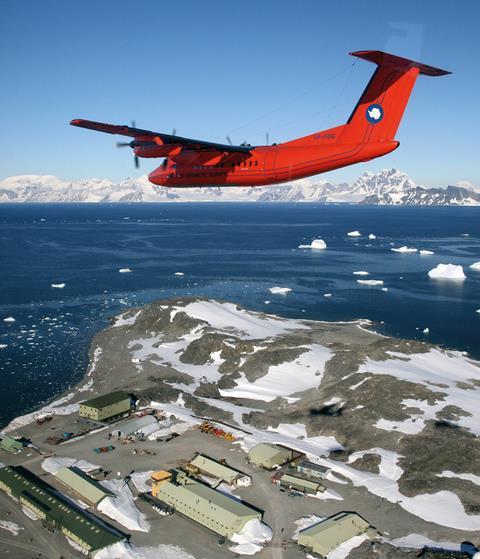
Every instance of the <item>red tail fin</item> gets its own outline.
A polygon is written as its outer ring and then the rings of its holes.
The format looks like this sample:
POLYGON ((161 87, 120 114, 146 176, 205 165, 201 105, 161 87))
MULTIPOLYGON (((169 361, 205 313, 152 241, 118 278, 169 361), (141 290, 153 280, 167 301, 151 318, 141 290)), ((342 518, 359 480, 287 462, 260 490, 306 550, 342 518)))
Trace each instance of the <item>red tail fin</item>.
POLYGON ((341 138, 341 142, 369 142, 381 140, 393 140, 398 128, 416 79, 419 74, 434 76, 439 76, 451 73, 410 60, 379 51, 357 51, 349 54, 371 61, 378 66, 348 121, 341 138))

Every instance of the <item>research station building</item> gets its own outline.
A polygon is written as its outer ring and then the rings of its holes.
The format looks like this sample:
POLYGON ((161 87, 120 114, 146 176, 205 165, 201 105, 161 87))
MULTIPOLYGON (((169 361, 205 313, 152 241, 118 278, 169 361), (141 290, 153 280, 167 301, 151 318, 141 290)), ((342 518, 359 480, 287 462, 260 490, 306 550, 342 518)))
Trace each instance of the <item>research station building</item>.
POLYGON ((306 494, 315 495, 319 492, 324 492, 326 488, 317 481, 313 481, 289 474, 285 473, 280 477, 280 485, 306 494))
POLYGON ((39 517, 48 528, 59 531, 80 546, 85 552, 90 553, 124 540, 126 536, 102 520, 98 519, 93 515, 87 513, 78 507, 51 486, 22 466, 8 466, 0 469, 0 488, 12 497, 20 501, 20 505, 25 507, 39 517))
POLYGON ((301 456, 301 454, 292 449, 275 444, 265 443, 259 443, 249 450, 248 458, 251 463, 269 470, 287 463, 291 461, 298 456, 301 456))
POLYGON ((307 460, 301 460, 297 466, 297 472, 311 478, 318 479, 325 479, 328 474, 331 470, 328 468, 319 464, 314 463, 307 460))
POLYGON ((341 512, 322 521, 299 532, 298 541, 299 545, 324 557, 343 543, 352 537, 360 535, 368 531, 373 535, 374 529, 371 529, 369 524, 366 520, 356 513, 352 512, 341 512))
POLYGON ((116 497, 116 495, 98 482, 76 467, 62 467, 58 472, 54 474, 57 480, 75 494, 81 500, 92 506, 96 506, 106 497, 116 497))
POLYGON ((187 476, 185 472, 174 469, 167 472, 163 470, 152 474, 152 495, 175 510, 220 535, 229 538, 234 534, 241 531, 247 522, 253 519, 262 520, 262 513, 241 502, 187 476))
POLYGON ((251 476, 243 473, 229 466, 223 461, 218 461, 203 454, 199 453, 193 458, 187 466, 188 470, 193 474, 204 474, 217 480, 222 481, 232 486, 247 486, 251 484, 251 476))
POLYGON ((132 403, 130 395, 122 391, 118 391, 103 395, 81 403, 79 409, 79 417, 90 419, 97 421, 104 421, 130 411, 132 407, 132 403))

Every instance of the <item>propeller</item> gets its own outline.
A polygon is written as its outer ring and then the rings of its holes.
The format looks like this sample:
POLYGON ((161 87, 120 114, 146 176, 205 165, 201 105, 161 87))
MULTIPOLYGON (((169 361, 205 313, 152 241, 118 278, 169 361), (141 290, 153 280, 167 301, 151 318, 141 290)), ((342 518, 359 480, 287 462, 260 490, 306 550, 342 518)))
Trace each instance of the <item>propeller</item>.
POLYGON ((266 132, 266 144, 268 147, 269 143, 269 132, 266 132))
MULTIPOLYGON (((135 144, 133 140, 132 142, 117 142, 116 144, 117 148, 129 147, 134 148, 135 144)), ((136 169, 138 169, 140 165, 139 164, 139 160, 138 156, 134 153, 134 165, 136 169)), ((133 119, 131 122, 131 126, 132 128, 136 128, 136 123, 133 119)))
POLYGON ((229 145, 233 145, 232 142, 231 138, 227 135, 226 137, 227 141, 229 144, 229 145))

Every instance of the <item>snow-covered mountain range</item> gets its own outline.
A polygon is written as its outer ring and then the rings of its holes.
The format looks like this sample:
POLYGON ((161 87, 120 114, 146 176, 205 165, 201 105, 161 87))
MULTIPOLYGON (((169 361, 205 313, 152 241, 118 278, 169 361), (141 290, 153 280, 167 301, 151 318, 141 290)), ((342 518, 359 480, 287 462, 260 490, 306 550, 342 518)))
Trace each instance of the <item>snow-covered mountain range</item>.
POLYGON ((385 169, 376 173, 366 172, 353 183, 334 184, 320 179, 304 179, 276 186, 248 188, 250 187, 228 188, 214 187, 170 189, 156 186, 150 183, 145 175, 137 179, 129 178, 119 182, 96 178, 73 181, 65 181, 53 175, 28 175, 9 177, 0 181, 0 203, 25 202, 47 202, 51 203, 66 202, 189 202, 193 201, 240 202, 340 202, 391 205, 480 205, 480 193, 460 186, 449 186, 445 188, 425 188, 415 184, 405 173, 395 169, 385 169))

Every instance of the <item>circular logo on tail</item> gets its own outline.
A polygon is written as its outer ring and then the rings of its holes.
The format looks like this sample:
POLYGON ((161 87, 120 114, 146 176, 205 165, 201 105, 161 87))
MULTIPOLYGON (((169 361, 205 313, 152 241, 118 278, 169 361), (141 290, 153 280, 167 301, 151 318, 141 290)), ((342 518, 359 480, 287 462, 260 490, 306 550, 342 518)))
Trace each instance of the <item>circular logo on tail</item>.
POLYGON ((367 108, 366 113, 366 117, 369 123, 375 124, 381 121, 384 115, 383 107, 379 104, 372 104, 367 108))

